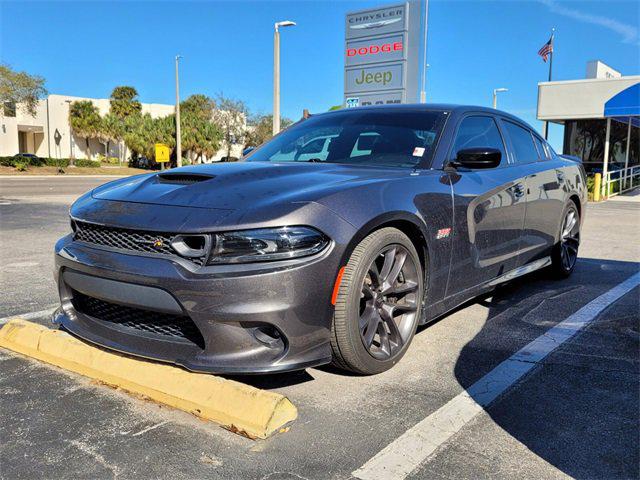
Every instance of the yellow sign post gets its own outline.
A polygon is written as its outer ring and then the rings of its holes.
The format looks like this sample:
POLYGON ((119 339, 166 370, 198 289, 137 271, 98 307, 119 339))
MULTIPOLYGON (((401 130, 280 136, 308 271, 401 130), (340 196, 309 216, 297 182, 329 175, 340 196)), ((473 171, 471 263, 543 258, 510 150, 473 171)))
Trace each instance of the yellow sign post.
POLYGON ((165 169, 164 168, 164 163, 170 162, 170 149, 167 145, 160 143, 155 143, 155 161, 161 164, 161 168, 165 169))

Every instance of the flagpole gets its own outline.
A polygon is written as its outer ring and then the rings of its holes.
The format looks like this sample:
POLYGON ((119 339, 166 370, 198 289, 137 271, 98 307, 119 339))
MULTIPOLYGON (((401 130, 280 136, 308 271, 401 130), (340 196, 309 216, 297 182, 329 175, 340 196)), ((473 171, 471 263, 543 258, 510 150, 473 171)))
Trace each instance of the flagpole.
MULTIPOLYGON (((551 44, 551 50, 549 56, 549 65, 548 82, 552 82, 552 69, 554 49, 553 46, 555 30, 555 28, 552 28, 552 32, 550 46, 551 44)), ((548 121, 544 121, 544 136, 545 140, 548 140, 548 121)))
POLYGON ((551 82, 552 80, 552 68, 554 52, 553 45, 554 40, 555 28, 552 28, 551 43, 551 48, 549 66, 549 70, 548 81, 551 82))

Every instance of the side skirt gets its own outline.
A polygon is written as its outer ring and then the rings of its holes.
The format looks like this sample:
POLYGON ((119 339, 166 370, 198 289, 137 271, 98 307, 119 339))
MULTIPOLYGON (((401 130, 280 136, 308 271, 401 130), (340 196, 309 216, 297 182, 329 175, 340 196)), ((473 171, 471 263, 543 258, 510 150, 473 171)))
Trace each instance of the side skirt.
POLYGON ((485 293, 492 291, 496 286, 513 280, 519 277, 523 276, 551 265, 551 257, 548 256, 517 268, 501 276, 462 292, 455 294, 440 301, 432 305, 423 307, 427 313, 423 315, 423 319, 419 324, 420 326, 428 324, 439 319, 464 304, 485 293))

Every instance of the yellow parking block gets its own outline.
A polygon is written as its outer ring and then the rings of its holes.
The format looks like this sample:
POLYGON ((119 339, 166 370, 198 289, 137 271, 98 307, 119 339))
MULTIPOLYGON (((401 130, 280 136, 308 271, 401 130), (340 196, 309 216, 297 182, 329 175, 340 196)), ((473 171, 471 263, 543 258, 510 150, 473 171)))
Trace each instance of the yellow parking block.
POLYGON ((91 346, 60 330, 52 330, 40 325, 17 318, 11 320, 0 329, 0 346, 19 353, 128 391, 220 424, 230 430, 252 438, 266 438, 297 418, 297 408, 283 395, 258 389, 241 383, 207 374, 192 373, 175 366, 139 360, 91 346))

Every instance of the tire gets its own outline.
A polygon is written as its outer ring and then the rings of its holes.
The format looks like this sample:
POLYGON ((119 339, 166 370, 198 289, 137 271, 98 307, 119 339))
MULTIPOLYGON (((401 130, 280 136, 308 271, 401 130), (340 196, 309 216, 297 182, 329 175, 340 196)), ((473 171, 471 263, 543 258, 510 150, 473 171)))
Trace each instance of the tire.
POLYGON ((421 315, 421 306, 424 294, 424 277, 419 256, 412 242, 404 233, 394 228, 383 228, 372 233, 362 240, 353 251, 344 270, 336 301, 332 325, 331 343, 334 366, 360 374, 369 375, 387 371, 403 357, 413 338, 421 315))
POLYGON ((569 277, 573 271, 577 262, 578 251, 580 242, 580 217, 578 209, 574 202, 570 201, 566 206, 563 213, 558 242, 554 245, 551 257, 552 261, 551 267, 551 271, 554 278, 561 279, 569 277), (572 224, 570 227, 567 222, 572 224))

